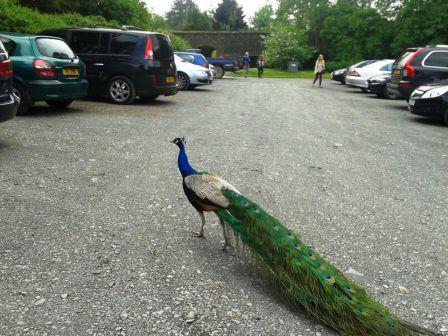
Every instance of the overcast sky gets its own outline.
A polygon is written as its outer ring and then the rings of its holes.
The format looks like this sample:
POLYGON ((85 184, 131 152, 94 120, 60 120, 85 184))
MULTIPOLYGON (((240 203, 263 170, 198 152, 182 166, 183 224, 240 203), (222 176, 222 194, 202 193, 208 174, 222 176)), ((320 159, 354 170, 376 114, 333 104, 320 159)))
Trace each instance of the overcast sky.
MULTIPOLYGON (((271 3, 273 4, 277 1, 273 0, 237 0, 238 3, 243 7, 246 17, 250 17, 261 7, 266 4, 271 3)), ((174 0, 143 0, 147 3, 148 7, 158 14, 163 15, 169 10, 174 0)), ((208 11, 216 8, 216 6, 223 0, 194 0, 199 7, 204 11, 208 11)))

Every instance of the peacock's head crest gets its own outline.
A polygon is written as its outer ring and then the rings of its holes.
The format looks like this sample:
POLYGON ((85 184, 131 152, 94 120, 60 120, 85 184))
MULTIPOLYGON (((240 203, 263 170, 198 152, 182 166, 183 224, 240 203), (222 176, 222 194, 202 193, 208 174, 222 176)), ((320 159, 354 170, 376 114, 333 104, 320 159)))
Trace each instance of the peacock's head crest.
POLYGON ((181 145, 185 145, 186 143, 186 141, 184 137, 181 138, 177 137, 179 138, 174 138, 176 139, 172 140, 172 144, 173 143, 180 147, 181 145))

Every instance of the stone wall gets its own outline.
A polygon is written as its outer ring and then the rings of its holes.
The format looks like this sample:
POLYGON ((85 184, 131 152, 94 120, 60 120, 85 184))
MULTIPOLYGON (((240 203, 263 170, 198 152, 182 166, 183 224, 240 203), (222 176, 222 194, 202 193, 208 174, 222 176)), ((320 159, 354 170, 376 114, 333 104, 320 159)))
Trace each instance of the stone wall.
POLYGON ((243 54, 247 51, 253 56, 258 56, 263 52, 264 40, 268 33, 241 31, 217 31, 215 32, 175 32, 176 35, 183 38, 189 42, 193 48, 209 50, 216 50, 217 56, 239 56, 243 54))

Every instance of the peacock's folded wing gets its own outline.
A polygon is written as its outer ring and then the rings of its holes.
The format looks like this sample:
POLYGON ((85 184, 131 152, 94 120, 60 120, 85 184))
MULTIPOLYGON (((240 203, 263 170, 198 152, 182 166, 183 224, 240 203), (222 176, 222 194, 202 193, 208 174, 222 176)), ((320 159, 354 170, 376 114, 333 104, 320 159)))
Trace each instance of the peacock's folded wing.
POLYGON ((222 192, 222 187, 233 191, 239 194, 238 190, 230 184, 220 177, 214 174, 210 173, 201 173, 187 176, 184 180, 185 185, 189 190, 195 194, 195 196, 201 200, 210 202, 220 207, 225 208, 230 204, 228 199, 224 196, 222 192))

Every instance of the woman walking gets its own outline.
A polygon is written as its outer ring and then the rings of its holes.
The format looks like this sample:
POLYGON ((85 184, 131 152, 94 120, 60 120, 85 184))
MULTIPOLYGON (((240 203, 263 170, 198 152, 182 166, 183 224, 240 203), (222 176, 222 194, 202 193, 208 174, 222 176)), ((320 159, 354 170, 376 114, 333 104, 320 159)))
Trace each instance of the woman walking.
POLYGON ((315 71, 314 69, 315 76, 312 87, 313 85, 313 88, 315 84, 318 79, 319 79, 319 87, 322 88, 322 79, 323 73, 325 69, 325 62, 324 58, 322 54, 320 54, 317 59, 315 65, 315 71))
POLYGON ((258 78, 261 78, 264 72, 264 68, 265 64, 264 58, 261 54, 258 59, 257 62, 258 74, 258 78))

